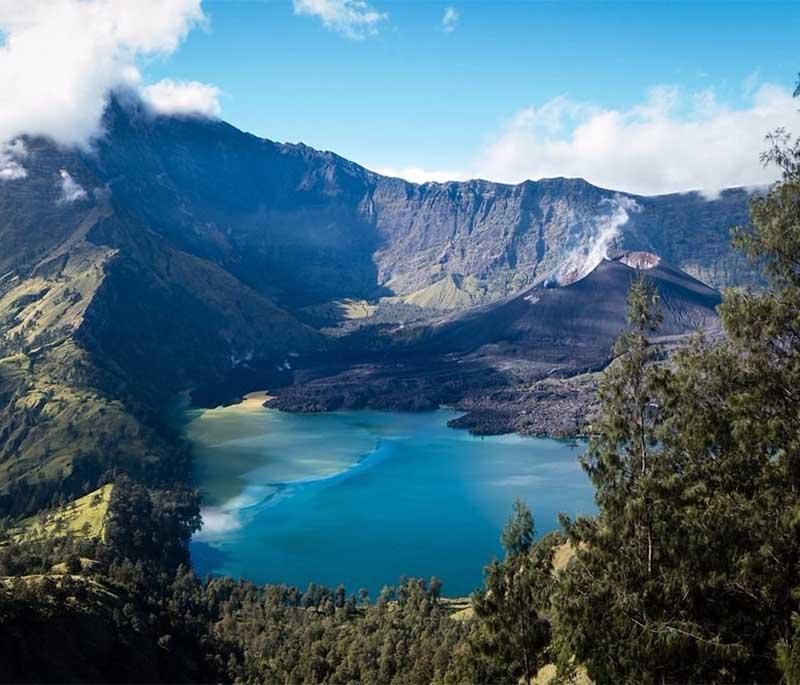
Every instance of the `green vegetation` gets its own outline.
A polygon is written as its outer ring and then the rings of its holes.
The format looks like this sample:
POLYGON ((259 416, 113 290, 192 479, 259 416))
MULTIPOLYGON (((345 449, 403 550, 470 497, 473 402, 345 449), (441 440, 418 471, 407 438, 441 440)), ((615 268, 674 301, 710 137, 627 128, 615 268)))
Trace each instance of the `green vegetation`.
POLYGON ((59 505, 58 498, 71 499, 94 489, 107 469, 125 464, 124 454, 138 454, 137 461, 152 462, 167 452, 131 410, 136 407, 120 399, 130 394, 120 390, 116 371, 103 365, 80 337, 89 315, 89 307, 103 284, 112 251, 83 242, 86 233, 103 214, 93 209, 67 242, 55 246, 46 261, 41 255, 28 277, 10 279, 0 291, 0 516, 33 514, 44 506, 59 505))
POLYGON ((503 531, 502 540, 506 555, 504 562, 495 561, 486 568, 486 588, 477 591, 473 597, 473 602, 477 625, 472 640, 472 649, 480 655, 491 682, 513 682, 522 680, 530 684, 531 676, 548 663, 546 649, 551 639, 549 622, 540 614, 553 581, 553 557, 555 545, 552 537, 534 546, 534 522, 529 508, 518 500, 514 506, 514 514, 503 531))
POLYGON ((405 303, 424 308, 443 310, 453 310, 466 308, 480 301, 474 278, 463 279, 448 275, 440 280, 411 294, 405 295, 400 298, 405 303))
POLYGON ((575 552, 552 596, 555 643, 564 662, 573 654, 599 682, 778 682, 782 670, 787 682, 797 682, 796 589, 800 583, 798 534, 800 530, 800 417, 797 390, 800 384, 800 186, 798 149, 777 145, 769 155, 784 168, 784 181, 753 202, 752 227, 737 230, 735 243, 764 269, 769 286, 764 292, 728 292, 721 310, 727 341, 711 346, 701 339, 667 365, 648 363, 659 355, 646 337, 657 323, 658 304, 645 282, 636 283, 630 295, 632 331, 620 339, 620 359, 606 372, 603 388, 603 411, 586 456, 586 467, 597 489, 599 517, 566 523, 567 534, 575 552))
POLYGON ((350 298, 341 299, 321 304, 310 305, 302 309, 304 314, 312 316, 317 320, 329 323, 335 323, 342 320, 354 320, 368 318, 375 313, 377 306, 365 300, 358 300, 350 298))
POLYGON ((49 538, 67 535, 105 541, 108 511, 114 488, 113 484, 106 485, 57 509, 24 519, 8 531, 9 538, 17 542, 49 538))
POLYGON ((120 386, 117 374, 98 362, 98 358, 70 336, 45 348, 15 354, 0 360, 0 398, 7 401, 0 405, 0 518, 32 515, 45 507, 54 507, 90 492, 111 479, 119 469, 147 482, 163 483, 163 478, 180 471, 185 453, 177 446, 176 439, 164 431, 154 430, 144 403, 128 394, 130 386, 120 386))

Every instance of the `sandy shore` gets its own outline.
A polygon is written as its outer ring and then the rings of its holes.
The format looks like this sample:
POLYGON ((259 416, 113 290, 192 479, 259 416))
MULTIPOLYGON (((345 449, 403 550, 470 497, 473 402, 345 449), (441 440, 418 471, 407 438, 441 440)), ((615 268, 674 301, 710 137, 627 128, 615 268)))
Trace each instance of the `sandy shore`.
POLYGON ((242 402, 237 406, 249 409, 256 408, 261 408, 264 404, 266 402, 274 398, 274 396, 270 395, 268 391, 264 390, 249 393, 243 396, 242 402))

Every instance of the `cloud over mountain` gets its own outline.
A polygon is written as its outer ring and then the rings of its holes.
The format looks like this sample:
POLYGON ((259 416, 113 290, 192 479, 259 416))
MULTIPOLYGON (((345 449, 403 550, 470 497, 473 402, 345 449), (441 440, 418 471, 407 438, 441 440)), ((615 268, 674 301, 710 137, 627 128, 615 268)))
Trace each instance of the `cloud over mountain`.
POLYGON ((433 170, 415 166, 398 167, 384 166, 374 168, 374 171, 385 176, 401 178, 414 183, 458 181, 468 180, 468 175, 462 171, 433 170))
POLYGON ((141 93, 144 100, 158 114, 176 115, 199 114, 205 116, 218 116, 221 110, 218 100, 221 91, 215 86, 194 81, 175 81, 171 79, 163 79, 157 83, 143 87, 141 93))
POLYGON ((765 168, 759 161, 760 153, 765 149, 765 135, 782 125, 795 135, 800 134, 800 115, 797 102, 789 90, 772 84, 763 84, 750 89, 746 106, 734 107, 720 102, 712 89, 687 94, 673 87, 652 87, 644 101, 629 108, 606 108, 562 96, 517 112, 486 146, 480 149, 466 168, 449 172, 427 170, 418 166, 387 170, 417 182, 481 178, 510 183, 554 177, 581 177, 598 186, 647 195, 694 190, 713 196, 724 187, 765 185, 777 179, 775 168, 765 168))
POLYGON ((604 109, 562 97, 517 113, 493 143, 482 154, 477 166, 493 180, 507 181, 558 176, 582 176, 596 185, 645 194, 651 194, 700 189, 709 194, 730 186, 750 186, 768 183, 776 179, 775 170, 764 168, 758 161, 765 144, 765 135, 780 125, 800 133, 800 116, 790 91, 765 83, 753 93, 748 107, 736 109, 718 102, 712 89, 685 95, 675 88, 653 88, 644 102, 628 109, 604 109))
MULTIPOLYGON (((48 137, 63 145, 85 146, 100 133, 100 122, 110 90, 123 86, 138 88, 141 78, 137 65, 139 60, 168 54, 174 51, 192 28, 206 21, 199 0, 27 0, 0 0, 0 135, 0 143, 8 143, 23 133, 48 137)), ((19 154, 6 146, 0 148, 0 176, 14 176, 14 169, 20 166, 19 154)), ((164 101, 166 87, 155 93, 164 101)), ((183 103, 191 100, 183 92, 183 103)))
POLYGON ((61 169, 59 172, 61 195, 59 199, 59 203, 70 203, 85 199, 88 195, 86 191, 71 175, 68 171, 61 169))

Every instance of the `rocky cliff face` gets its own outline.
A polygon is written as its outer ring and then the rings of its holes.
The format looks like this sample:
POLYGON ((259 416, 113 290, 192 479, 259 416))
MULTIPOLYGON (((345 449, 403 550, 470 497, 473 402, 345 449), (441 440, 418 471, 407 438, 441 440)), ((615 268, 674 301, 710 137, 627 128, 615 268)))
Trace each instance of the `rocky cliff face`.
POLYGON ((416 291, 448 275, 473 276, 480 280, 486 291, 485 301, 504 297, 554 272, 580 252, 586 256, 597 248, 596 264, 608 248, 654 251, 670 262, 715 287, 749 283, 754 278, 748 266, 729 249, 729 227, 747 220, 747 194, 741 190, 730 190, 710 201, 695 193, 647 198, 603 190, 578 179, 549 179, 510 186, 480 181, 458 183, 414 185, 394 179, 379 179, 372 197, 372 211, 382 240, 376 256, 380 284, 400 293, 416 291))
POLYGON ((333 154, 298 145, 281 145, 245 134, 224 123, 192 119, 156 118, 113 102, 107 116, 108 135, 83 162, 110 187, 113 197, 142 223, 180 249, 216 263, 243 282, 289 308, 343 298, 374 298, 385 295, 409 295, 449 277, 470 283, 469 297, 460 298, 465 303, 486 302, 505 297, 546 277, 569 260, 594 253, 595 263, 610 247, 655 252, 674 265, 716 287, 752 282, 754 274, 729 248, 729 227, 747 221, 747 193, 731 189, 712 201, 694 193, 645 198, 598 188, 580 179, 550 179, 513 186, 482 181, 419 185, 377 175, 333 154))

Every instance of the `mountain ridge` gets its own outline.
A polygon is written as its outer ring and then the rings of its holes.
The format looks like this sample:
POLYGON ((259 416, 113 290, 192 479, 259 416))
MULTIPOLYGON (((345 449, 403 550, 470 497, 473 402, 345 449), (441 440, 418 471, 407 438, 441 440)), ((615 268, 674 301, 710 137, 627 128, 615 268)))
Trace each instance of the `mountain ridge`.
MULTIPOLYGON (((528 181, 515 185, 478 181, 417 184, 380 175, 331 152, 319 152, 303 144, 282 144, 250 135, 221 122, 161 117, 151 120, 133 117, 117 104, 108 118, 109 140, 122 149, 131 134, 151 136, 162 152, 149 159, 146 178, 157 178, 161 173, 177 188, 187 185, 190 217, 169 215, 185 235, 195 233, 195 247, 253 251, 251 263, 225 263, 254 287, 282 295, 290 303, 297 281, 282 267, 285 260, 302 270, 304 288, 320 301, 339 297, 370 298, 383 294, 407 295, 448 275, 472 276, 486 282, 489 300, 508 295, 559 265, 573 241, 591 240, 602 201, 620 197, 631 198, 642 210, 629 216, 620 233, 618 248, 651 251, 716 287, 751 281, 754 273, 729 248, 727 226, 747 221, 747 192, 739 188, 725 191, 713 201, 694 193, 648 197, 597 188, 581 178, 528 181), (218 234, 204 237, 191 220, 213 226, 218 234), (197 188, 208 190, 205 205, 195 203, 197 188), (319 251, 328 250, 327 270, 319 262, 319 251), (262 277, 265 267, 277 271, 269 283, 262 277), (229 208, 222 220, 212 205, 229 208), (341 287, 332 290, 331 282, 341 282, 341 287), (281 250, 277 260, 270 250, 281 250), (291 233, 303 240, 291 241, 291 233)), ((99 149, 106 175, 122 177, 136 151, 123 149, 117 154, 99 149)), ((150 199, 158 205, 159 186, 149 183, 150 199)), ((122 179, 114 189, 129 194, 122 179)), ((178 232, 162 229, 173 237, 178 232)))
MULTIPOLYGON (((545 273, 548 262, 540 264, 548 247, 555 250, 551 264, 560 258, 558 241, 571 237, 588 238, 586 222, 597 214, 597 202, 623 196, 643 205, 640 213, 646 215, 651 206, 680 215, 726 210, 715 229, 732 224, 727 213, 744 222, 747 196, 745 189, 727 189, 717 199, 707 200, 695 192, 645 196, 599 188, 580 178, 570 179, 559 177, 510 185, 483 180, 416 184, 397 178, 385 177, 331 152, 320 152, 303 144, 278 143, 247 134, 222 121, 195 118, 155 117, 129 109, 113 99, 106 116, 106 135, 96 142, 94 151, 72 155, 72 159, 92 172, 101 187, 106 182, 114 196, 147 217, 148 213, 134 193, 155 192, 146 200, 157 207, 166 190, 186 192, 190 204, 205 190, 215 202, 224 189, 231 211, 265 209, 269 201, 279 209, 291 208, 291 192, 310 205, 329 204, 344 197, 352 203, 350 216, 332 217, 340 222, 374 222, 376 235, 360 234, 371 239, 380 273, 373 286, 414 281, 432 284, 439 272, 490 279, 493 268, 505 260, 507 268, 545 273), (239 148, 225 152, 237 152, 244 157, 267 153, 267 161, 294 159, 287 169, 269 171, 261 159, 262 185, 254 184, 241 172, 229 183, 216 165, 205 173, 192 173, 192 156, 201 159, 208 149, 235 143, 239 148), (493 231, 508 240, 496 243, 495 264, 477 263, 458 272, 446 265, 463 246, 454 243, 453 237, 434 230, 443 219, 464 224, 465 236, 482 239, 493 231), (535 250, 521 238, 537 229, 530 222, 561 210, 568 230, 552 237, 553 246, 542 243, 535 250), (410 274, 397 268, 404 242, 415 241, 418 247, 437 251, 426 264, 439 266, 437 273, 410 274), (444 219, 431 212, 450 199, 474 204, 481 214, 464 208, 465 219, 453 219, 447 206, 444 219), (514 203, 512 215, 498 217, 504 225, 478 226, 499 203, 514 203), (160 155, 143 151, 143 142, 161 144, 164 158, 173 156, 173 163, 154 170, 160 155), (428 226, 417 235, 407 235, 414 224, 428 226), (405 198, 409 206, 390 211, 399 199, 405 198), (198 183, 180 186, 181 179, 198 183), (560 201, 562 207, 553 207, 552 198, 560 201), (571 202, 580 203, 580 207, 563 207, 571 202), (548 202, 537 208, 537 198, 548 202), (257 196, 255 205, 247 193, 257 196), (527 250, 527 260, 519 258, 527 250)), ((675 259, 670 250, 652 244, 669 239, 642 220, 647 216, 629 216, 621 236, 620 248, 653 250, 683 269, 686 258, 675 259)), ((716 277, 703 279, 715 286, 737 283, 738 266, 729 274, 714 264, 702 266, 716 277)), ((184 217, 170 231, 163 220, 155 223, 166 235, 191 247, 191 230, 179 235, 178 229, 188 226, 184 217)), ((715 238, 716 257, 729 258, 726 230, 715 238)), ((216 238, 218 251, 224 246, 224 236, 207 236, 203 247, 209 251, 211 238, 216 238)), ((260 218, 246 215, 237 228, 240 234, 247 223, 260 218)), ((55 149, 62 158, 70 158, 69 150, 55 149)), ((207 202, 203 219, 212 224, 207 202)), ((739 274, 745 281, 753 274, 746 269, 739 274)), ((679 216, 683 225, 696 217, 679 216)), ((5 182, 9 187, 27 180, 5 182)), ((394 294, 410 294, 405 287, 394 294)), ((184 202, 184 210, 195 209, 184 202)))

